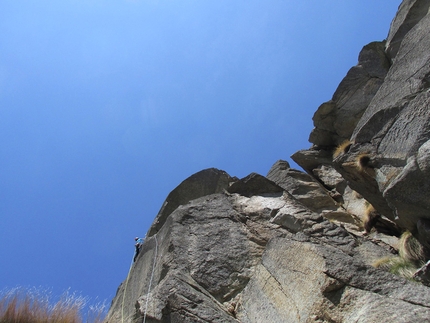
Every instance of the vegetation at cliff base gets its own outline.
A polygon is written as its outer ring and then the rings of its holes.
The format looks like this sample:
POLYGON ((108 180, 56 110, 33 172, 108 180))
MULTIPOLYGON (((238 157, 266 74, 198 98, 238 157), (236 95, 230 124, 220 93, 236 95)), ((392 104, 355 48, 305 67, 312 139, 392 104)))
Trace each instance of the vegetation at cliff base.
POLYGON ((89 305, 89 299, 75 293, 65 292, 57 301, 52 302, 51 292, 45 290, 37 289, 14 288, 13 289, 0 292, 0 323, 96 323, 101 323, 104 319, 106 307, 104 303, 99 303, 95 305, 89 305))

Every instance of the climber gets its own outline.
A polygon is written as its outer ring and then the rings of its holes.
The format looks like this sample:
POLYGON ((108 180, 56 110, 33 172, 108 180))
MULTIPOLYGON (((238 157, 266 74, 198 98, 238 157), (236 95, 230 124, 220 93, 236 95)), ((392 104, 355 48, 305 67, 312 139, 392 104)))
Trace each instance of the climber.
POLYGON ((134 262, 135 262, 139 253, 143 243, 143 239, 138 237, 136 237, 135 240, 136 244, 135 242, 135 255, 133 261, 134 262))

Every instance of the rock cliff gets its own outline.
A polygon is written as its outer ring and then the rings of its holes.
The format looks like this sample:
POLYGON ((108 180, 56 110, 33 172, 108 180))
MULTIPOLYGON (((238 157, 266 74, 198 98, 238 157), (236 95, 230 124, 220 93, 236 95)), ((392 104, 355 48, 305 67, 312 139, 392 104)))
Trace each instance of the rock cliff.
POLYGON ((120 285, 105 322, 253 322, 430 322, 430 292, 427 263, 430 246, 430 131, 430 0, 404 0, 393 21, 386 41, 369 43, 359 54, 358 64, 350 69, 330 100, 318 108, 313 119, 315 127, 310 135, 311 148, 295 153, 292 157, 305 171, 293 170, 286 161, 276 161, 266 176, 253 173, 240 180, 218 169, 206 169, 185 180, 169 194, 147 235, 138 257, 125 281, 120 285))

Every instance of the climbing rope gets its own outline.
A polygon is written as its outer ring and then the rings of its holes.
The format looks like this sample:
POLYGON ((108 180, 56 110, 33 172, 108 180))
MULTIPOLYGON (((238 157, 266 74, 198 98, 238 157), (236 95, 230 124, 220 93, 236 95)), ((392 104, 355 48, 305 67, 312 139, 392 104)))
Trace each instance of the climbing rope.
POLYGON ((129 278, 132 266, 134 262, 134 253, 133 256, 128 273, 124 290, 123 294, 122 303, 122 312, 121 310, 122 318, 122 323, 124 323, 124 301, 127 288, 129 278))
POLYGON ((146 317, 148 305, 149 298, 149 294, 151 290, 151 287, 154 273, 155 269, 156 261, 158 250, 158 243, 157 236, 158 235, 154 234, 156 244, 155 246, 155 250, 153 263, 152 270, 149 283, 148 290, 146 297, 146 301, 144 313, 143 323, 146 323, 146 317))
MULTIPOLYGON (((147 295, 146 297, 146 301, 144 313, 143 323, 146 323, 146 316, 148 304, 149 297, 148 297, 150 292, 154 273, 155 270, 156 260, 158 252, 158 242, 156 234, 154 236, 156 244, 155 246, 155 250, 153 264, 150 279, 147 295)), ((124 301, 127 288, 130 274, 134 261, 134 254, 133 257, 127 277, 124 289, 122 300, 122 308, 121 312, 122 316, 122 323, 124 323, 124 301)))

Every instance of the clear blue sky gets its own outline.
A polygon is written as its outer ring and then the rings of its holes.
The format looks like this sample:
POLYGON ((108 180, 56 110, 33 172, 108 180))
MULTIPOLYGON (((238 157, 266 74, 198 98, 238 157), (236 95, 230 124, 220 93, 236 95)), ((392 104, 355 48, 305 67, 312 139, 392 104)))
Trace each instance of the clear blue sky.
POLYGON ((320 104, 330 99, 340 81, 357 60, 360 49, 369 42, 385 39, 400 1, 372 0, 291 1, 283 0, 85 0, 37 1, 3 0, 0 6, 0 288, 20 286, 42 286, 60 293, 69 288, 92 298, 111 300, 118 286, 126 277, 134 249, 134 236, 144 236, 168 193, 191 174, 210 167, 223 169, 233 176, 244 177, 253 171, 265 175, 277 159, 286 159, 297 150, 309 148, 308 138, 312 127, 312 116, 320 104))

